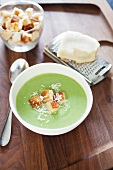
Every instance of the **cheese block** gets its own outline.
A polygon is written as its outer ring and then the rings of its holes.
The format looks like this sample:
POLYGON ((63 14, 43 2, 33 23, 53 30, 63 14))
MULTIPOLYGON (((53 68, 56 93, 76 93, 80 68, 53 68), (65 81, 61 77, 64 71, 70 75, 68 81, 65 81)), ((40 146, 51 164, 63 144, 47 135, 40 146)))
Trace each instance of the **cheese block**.
POLYGON ((98 49, 100 45, 96 39, 78 32, 68 31, 66 32, 65 32, 63 37, 61 41, 57 52, 57 56, 65 60, 65 59, 72 60, 76 61, 76 63, 80 63, 93 62, 95 60, 98 49))

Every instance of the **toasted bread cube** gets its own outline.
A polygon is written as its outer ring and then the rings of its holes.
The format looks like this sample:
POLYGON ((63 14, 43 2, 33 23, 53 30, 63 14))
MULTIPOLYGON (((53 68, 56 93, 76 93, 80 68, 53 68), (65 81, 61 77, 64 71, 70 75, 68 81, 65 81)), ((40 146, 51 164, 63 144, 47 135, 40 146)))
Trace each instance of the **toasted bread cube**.
POLYGON ((19 15, 24 13, 23 10, 16 7, 15 7, 12 12, 13 14, 18 16, 19 15))
POLYGON ((31 24, 31 22, 28 16, 24 16, 22 19, 23 26, 25 26, 29 24, 31 24))
POLYGON ((12 36, 12 40, 13 42, 17 42, 21 41, 21 34, 15 34, 12 36))
POLYGON ((54 100, 47 102, 46 105, 47 108, 50 113, 58 111, 59 107, 58 102, 57 102, 54 100))
POLYGON ((54 100, 58 102, 60 104, 64 103, 65 101, 65 93, 63 92, 58 92, 54 94, 53 99, 54 100))
POLYGON ((11 19, 11 23, 15 22, 19 22, 20 18, 16 15, 13 15, 11 19))
POLYGON ((39 95, 34 95, 36 96, 31 97, 29 101, 32 107, 35 108, 36 108, 42 105, 43 104, 42 99, 39 95))
POLYGON ((18 16, 20 17, 21 20, 25 15, 24 11, 22 14, 21 12, 18 16))
POLYGON ((33 22, 33 26, 35 27, 39 26, 39 22, 33 22))
POLYGON ((33 8, 30 8, 30 7, 26 9, 25 12, 29 17, 32 16, 33 12, 33 8))
POLYGON ((31 17, 30 19, 32 23, 37 22, 39 23, 39 19, 37 18, 31 17))
POLYGON ((11 33, 7 31, 8 32, 4 31, 3 31, 1 35, 3 39, 8 40, 12 37, 12 33, 11 33))
POLYGON ((11 19, 10 17, 3 17, 5 18, 1 18, 0 23, 1 26, 2 24, 2 28, 5 29, 7 29, 7 21, 10 25, 11 19), (5 24, 5 28, 4 27, 5 24))
POLYGON ((8 41, 9 44, 11 45, 15 45, 15 42, 10 38, 8 41))
POLYGON ((31 42, 31 39, 32 35, 27 33, 24 33, 21 38, 22 41, 26 43, 29 42, 31 42))
POLYGON ((5 24, 6 28, 7 29, 8 29, 9 31, 11 22, 9 19, 8 22, 7 20, 5 24))
POLYGON ((53 100, 53 91, 51 90, 43 90, 42 94, 41 95, 43 98, 43 102, 47 102, 53 100))
POLYGON ((15 23, 11 23, 10 26, 10 31, 15 32, 19 32, 20 29, 19 26, 18 22, 13 22, 15 23))
POLYGON ((26 31, 30 30, 34 28, 34 25, 31 23, 25 26, 23 26, 23 30, 26 31))
POLYGON ((3 23, 2 26, 3 29, 6 30, 6 23, 3 23))
POLYGON ((18 24, 18 28, 20 32, 21 31, 23 26, 22 20, 19 20, 18 24))
POLYGON ((10 17, 11 16, 10 12, 6 11, 1 11, 0 14, 1 16, 6 17, 10 17))

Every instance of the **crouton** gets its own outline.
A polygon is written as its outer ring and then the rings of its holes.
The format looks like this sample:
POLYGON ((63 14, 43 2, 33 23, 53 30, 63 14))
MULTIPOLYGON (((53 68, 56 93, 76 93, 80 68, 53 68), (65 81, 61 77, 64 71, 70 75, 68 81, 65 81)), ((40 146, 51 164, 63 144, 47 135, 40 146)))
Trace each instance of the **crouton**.
POLYGON ((52 101, 50 101, 46 103, 46 106, 48 110, 50 113, 58 111, 59 107, 58 103, 54 100, 52 101))
POLYGON ((32 96, 29 101, 32 107, 35 108, 36 108, 42 105, 43 104, 42 99, 39 95, 34 95, 36 96, 32 96))
POLYGON ((51 90, 43 90, 42 94, 40 95, 43 97, 43 101, 46 102, 51 101, 49 100, 53 100, 53 91, 51 90))
POLYGON ((58 92, 54 94, 53 99, 54 100, 58 102, 60 104, 64 103, 65 101, 65 93, 63 92, 58 92))

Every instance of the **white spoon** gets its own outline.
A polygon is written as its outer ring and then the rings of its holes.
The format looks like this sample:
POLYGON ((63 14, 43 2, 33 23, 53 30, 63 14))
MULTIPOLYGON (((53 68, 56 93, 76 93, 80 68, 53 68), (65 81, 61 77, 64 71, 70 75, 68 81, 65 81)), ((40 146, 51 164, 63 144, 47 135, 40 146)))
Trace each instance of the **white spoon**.
MULTIPOLYGON (((18 59, 14 62, 10 68, 9 72, 9 76, 11 83, 13 83, 17 76, 23 71, 29 67, 29 66, 26 60, 21 58, 19 59, 18 59)), ((6 121, 2 130, 2 132, 0 136, 0 145, 2 146, 6 146, 9 142, 11 134, 12 117, 12 111, 10 107, 9 110, 6 121)))

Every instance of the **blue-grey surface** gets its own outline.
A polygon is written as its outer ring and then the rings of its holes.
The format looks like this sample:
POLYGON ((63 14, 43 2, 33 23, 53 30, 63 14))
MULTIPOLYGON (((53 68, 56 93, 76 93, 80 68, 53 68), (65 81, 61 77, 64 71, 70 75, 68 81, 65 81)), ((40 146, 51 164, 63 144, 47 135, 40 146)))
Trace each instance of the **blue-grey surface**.
POLYGON ((113 10, 113 0, 107 0, 107 1, 113 10))

